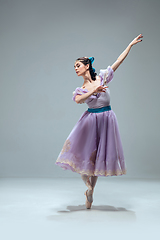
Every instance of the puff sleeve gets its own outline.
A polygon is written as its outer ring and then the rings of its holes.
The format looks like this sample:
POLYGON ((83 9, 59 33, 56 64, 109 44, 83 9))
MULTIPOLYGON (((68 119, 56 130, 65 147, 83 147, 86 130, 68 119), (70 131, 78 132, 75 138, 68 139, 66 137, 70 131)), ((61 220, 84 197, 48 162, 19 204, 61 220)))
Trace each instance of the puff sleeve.
POLYGON ((104 86, 105 85, 106 85, 110 82, 112 81, 114 73, 113 69, 109 66, 108 65, 107 69, 101 69, 100 72, 99 76, 102 78, 104 86))
POLYGON ((76 94, 77 95, 82 95, 83 93, 82 89, 79 87, 77 87, 73 93, 73 95, 72 100, 75 101, 76 94))
MULTIPOLYGON (((77 87, 73 93, 73 95, 72 100, 75 101, 76 94, 77 95, 81 95, 86 93, 89 91, 87 89, 83 89, 79 87, 77 87)), ((83 103, 87 103, 89 99, 91 101, 93 99, 95 99, 99 97, 100 95, 100 93, 96 93, 98 94, 94 94, 89 97, 88 96, 88 100, 87 98, 83 103)))

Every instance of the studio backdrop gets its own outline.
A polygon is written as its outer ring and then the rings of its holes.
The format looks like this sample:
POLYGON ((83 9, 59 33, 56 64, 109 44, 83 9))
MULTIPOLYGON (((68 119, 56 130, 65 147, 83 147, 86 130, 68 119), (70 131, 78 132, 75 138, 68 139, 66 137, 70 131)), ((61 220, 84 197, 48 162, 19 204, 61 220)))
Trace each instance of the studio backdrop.
POLYGON ((160 6, 160 0, 137 0, 133 1, 121 0, 39 0, 0 0, 0 7, 0 98, 0 177, 79 177, 79 174, 63 170, 54 164, 68 135, 82 114, 87 108, 87 104, 77 104, 72 101, 72 92, 83 84, 83 78, 76 76, 74 69, 74 62, 76 58, 84 56, 95 56, 94 66, 97 73, 113 63, 132 40, 141 33, 145 36, 142 42, 132 47, 130 53, 115 73, 113 81, 109 84, 112 108, 117 117, 126 161, 127 173, 124 177, 160 177, 160 163, 159 159, 160 139, 160 130, 159 126, 160 118, 159 104, 160 100, 159 95, 160 84, 159 73, 159 63, 160 50, 159 45, 160 33, 159 28, 160 16, 159 12, 160 6))

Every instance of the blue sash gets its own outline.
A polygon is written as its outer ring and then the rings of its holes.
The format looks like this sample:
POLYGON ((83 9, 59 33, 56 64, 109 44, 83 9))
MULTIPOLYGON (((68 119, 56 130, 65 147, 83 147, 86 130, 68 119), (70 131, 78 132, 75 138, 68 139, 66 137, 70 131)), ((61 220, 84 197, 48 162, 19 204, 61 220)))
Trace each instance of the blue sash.
POLYGON ((109 106, 111 105, 100 108, 94 108, 96 109, 92 108, 88 108, 88 112, 95 113, 103 112, 106 111, 110 111, 111 110, 111 106, 109 106))

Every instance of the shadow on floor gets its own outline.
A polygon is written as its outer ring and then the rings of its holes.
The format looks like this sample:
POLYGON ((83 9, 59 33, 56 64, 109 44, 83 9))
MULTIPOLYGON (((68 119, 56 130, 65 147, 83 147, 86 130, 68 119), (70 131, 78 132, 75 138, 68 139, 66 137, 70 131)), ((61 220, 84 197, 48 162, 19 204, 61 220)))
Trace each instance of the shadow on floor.
POLYGON ((84 205, 81 205, 77 206, 67 206, 67 209, 69 210, 62 210, 57 212, 62 213, 68 213, 78 211, 90 211, 94 210, 103 211, 129 211, 126 209, 121 207, 117 208, 112 206, 106 205, 102 205, 98 206, 92 205, 92 208, 90 209, 86 209, 86 206, 84 205))
POLYGON ((98 206, 94 205, 93 204, 91 209, 86 209, 86 206, 84 205, 80 205, 76 206, 68 206, 67 205, 66 210, 60 210, 58 211, 54 209, 54 212, 59 213, 57 214, 48 216, 47 218, 48 220, 57 221, 64 221, 68 220, 79 221, 85 222, 84 221, 88 220, 93 222, 98 221, 104 222, 109 221, 120 222, 124 221, 131 222, 136 221, 136 216, 135 212, 128 210, 122 207, 117 207, 106 205, 100 205, 98 206))

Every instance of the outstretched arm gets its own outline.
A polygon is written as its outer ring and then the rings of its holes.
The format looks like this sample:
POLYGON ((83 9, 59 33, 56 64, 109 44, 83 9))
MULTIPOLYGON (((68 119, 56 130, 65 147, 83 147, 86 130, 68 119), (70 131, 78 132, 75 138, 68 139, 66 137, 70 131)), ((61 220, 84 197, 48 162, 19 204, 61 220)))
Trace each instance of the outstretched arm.
POLYGON ((143 38, 142 34, 141 34, 137 36, 127 47, 118 58, 113 64, 111 67, 113 70, 113 71, 117 71, 116 70, 124 60, 127 56, 132 46, 138 43, 139 42, 143 41, 142 40, 141 38, 143 38))

